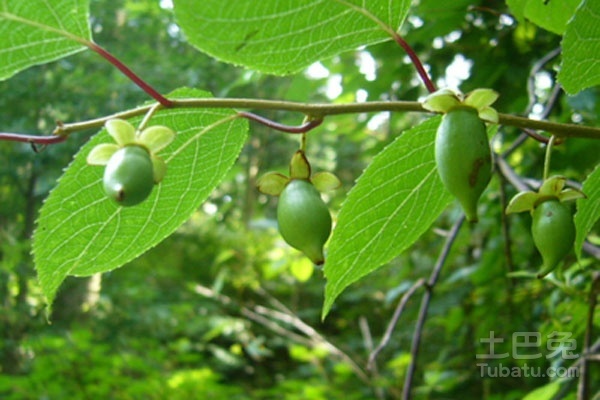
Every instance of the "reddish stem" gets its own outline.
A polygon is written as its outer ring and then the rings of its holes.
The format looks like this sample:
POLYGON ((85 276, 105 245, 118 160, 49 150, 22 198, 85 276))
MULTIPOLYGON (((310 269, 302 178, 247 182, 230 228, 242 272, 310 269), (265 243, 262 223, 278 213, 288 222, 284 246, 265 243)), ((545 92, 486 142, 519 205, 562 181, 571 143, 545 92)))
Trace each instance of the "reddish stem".
POLYGON ((106 50, 95 43, 91 42, 85 44, 92 50, 104 58, 140 87, 143 90, 162 105, 166 107, 172 107, 172 102, 159 93, 152 87, 148 83, 143 80, 134 72, 114 56, 106 50))
POLYGON ((323 122, 322 118, 311 120, 301 125, 297 126, 292 126, 281 124, 261 116, 248 112, 241 111, 243 112, 238 112, 239 116, 262 124, 273 129, 284 132, 289 133, 296 134, 300 134, 305 133, 313 129, 318 126, 323 122))
POLYGON ((408 56, 415 67, 421 79, 430 93, 432 93, 437 90, 435 85, 432 81, 419 58, 415 52, 412 48, 397 32, 393 32, 393 38, 405 51, 408 56))
POLYGON ((550 140, 551 139, 547 137, 538 133, 531 129, 524 128, 522 130, 525 134, 539 142, 546 144, 548 144, 550 140))

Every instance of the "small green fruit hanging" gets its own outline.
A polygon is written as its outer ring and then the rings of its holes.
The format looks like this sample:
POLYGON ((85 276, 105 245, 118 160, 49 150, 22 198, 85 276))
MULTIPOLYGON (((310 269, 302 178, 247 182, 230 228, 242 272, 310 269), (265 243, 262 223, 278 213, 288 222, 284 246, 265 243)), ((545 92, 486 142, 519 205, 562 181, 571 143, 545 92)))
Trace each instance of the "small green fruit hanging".
POLYGON ((140 203, 148 197, 154 187, 153 168, 151 159, 147 150, 139 146, 133 145, 129 145, 118 150, 112 156, 106 166, 103 178, 104 189, 108 197, 120 204, 124 206, 133 206, 140 203))
POLYGON ((543 276, 555 269, 558 264, 569 253, 573 246, 575 238, 576 232, 571 211, 565 203, 561 203, 558 199, 552 199, 543 202, 535 207, 532 214, 532 222, 531 231, 534 243, 542 257, 543 265, 538 275, 543 276))
POLYGON ((492 172, 492 158, 485 124, 482 120, 482 116, 493 122, 497 122, 497 113, 489 106, 497 99, 497 93, 487 89, 479 89, 464 97, 460 94, 446 90, 434 93, 427 98, 424 104, 425 109, 445 113, 436 134, 435 145, 435 156, 437 169, 441 180, 447 190, 459 200, 468 221, 473 222, 478 221, 477 210, 477 204, 481 195, 489 183, 492 172))
POLYGON ((279 201, 277 211, 278 229, 284 240, 291 246, 301 251, 314 263, 318 265, 323 264, 325 260, 323 248, 330 235, 332 227, 332 220, 328 209, 321 197, 320 192, 337 188, 342 184, 335 175, 327 172, 320 172, 311 176, 311 167, 303 151, 299 150, 294 155, 290 163, 290 177, 272 171, 262 176, 258 182, 258 188, 262 193, 279 196, 279 201))
POLYGON ((477 111, 471 108, 454 108, 444 116, 436 134, 435 151, 435 156, 438 173, 446 189, 459 200, 468 221, 473 222, 478 221, 477 210, 477 205, 480 197, 491 179, 491 155, 485 125, 477 115, 477 111))
POLYGON ((107 132, 112 136, 116 143, 103 143, 94 147, 87 157, 87 164, 92 165, 106 166, 103 178, 103 184, 106 195, 121 206, 134 206, 145 200, 151 193, 154 185, 160 183, 166 174, 166 164, 156 153, 165 147, 173 141, 175 134, 171 129, 163 126, 151 126, 139 132, 127 121, 119 119, 111 119, 105 125, 107 132))
POLYGON ((571 210, 566 203, 581 198, 585 198, 585 194, 574 188, 564 188, 567 179, 561 176, 553 176, 544 181, 537 192, 529 191, 520 192, 512 198, 506 209, 506 214, 530 211, 532 216, 531 232, 534 243, 542 257, 543 265, 535 275, 540 279, 553 271, 572 249, 576 235, 576 231, 571 210))
POLYGON ((329 211, 320 194, 310 182, 304 180, 294 179, 289 182, 280 195, 277 211, 277 216, 279 231, 286 242, 291 246, 303 252, 315 264, 320 265, 324 263, 323 247, 331 233, 332 221, 329 211))

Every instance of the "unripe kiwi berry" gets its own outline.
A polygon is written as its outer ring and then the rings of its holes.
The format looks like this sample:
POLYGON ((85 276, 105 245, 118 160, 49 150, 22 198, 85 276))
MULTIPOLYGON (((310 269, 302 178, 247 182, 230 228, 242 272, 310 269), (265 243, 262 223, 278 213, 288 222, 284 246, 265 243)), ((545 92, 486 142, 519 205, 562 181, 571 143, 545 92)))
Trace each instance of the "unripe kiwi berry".
POLYGON ((445 114, 437 131, 435 145, 435 155, 438 173, 446 189, 459 200, 468 221, 473 222, 478 221, 477 210, 477 202, 491 179, 491 153, 485 125, 478 115, 477 110, 471 107, 462 107, 458 106, 445 114))
POLYGON ((323 247, 331 232, 332 221, 329 211, 320 194, 310 182, 300 179, 294 179, 289 182, 280 195, 277 211, 277 216, 280 232, 285 241, 291 246, 303 252, 315 264, 320 265, 324 263, 323 247))
POLYGON ((576 231, 571 210, 568 205, 561 202, 557 199, 551 199, 541 203, 533 210, 531 231, 535 246, 541 254, 543 262, 543 266, 538 275, 540 278, 555 269, 559 262, 569 253, 573 246, 575 238, 576 231))
POLYGON ((119 204, 125 206, 131 206, 139 204, 147 198, 151 192, 154 185, 153 166, 149 152, 143 147, 136 145, 128 145, 116 151, 111 157, 106 166, 103 178, 104 189, 108 197, 112 199, 119 204))

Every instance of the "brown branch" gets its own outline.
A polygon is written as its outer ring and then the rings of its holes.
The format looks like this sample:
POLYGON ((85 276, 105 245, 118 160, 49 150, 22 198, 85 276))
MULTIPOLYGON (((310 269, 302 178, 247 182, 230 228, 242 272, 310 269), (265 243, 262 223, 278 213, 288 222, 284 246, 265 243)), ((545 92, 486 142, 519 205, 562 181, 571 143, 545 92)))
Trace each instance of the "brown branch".
MULTIPOLYGON (((309 122, 298 127, 291 127, 271 121, 266 122, 283 130, 300 131, 314 128, 325 116, 348 114, 382 112, 429 112, 422 107, 421 103, 412 101, 381 101, 341 104, 311 103, 305 103, 285 101, 236 98, 190 98, 169 100, 169 108, 222 108, 289 111, 301 113, 308 117, 309 122)), ((550 132, 560 138, 574 137, 600 139, 600 128, 579 125, 537 120, 506 114, 499 114, 499 124, 510 125, 526 129, 534 129, 550 132)), ((127 119, 143 115, 157 105, 153 104, 86 121, 66 124, 60 122, 52 133, 56 136, 67 136, 72 133, 89 129, 101 128, 108 120, 116 118, 127 119)), ((43 139, 46 137, 11 133, 2 135, 4 140, 49 144, 59 142, 65 139, 43 139)), ((253 116, 253 120, 260 120, 260 116, 253 116)), ((250 114, 242 116, 249 117, 250 114)))
POLYGON ((165 107, 169 107, 172 105, 171 101, 156 91, 155 89, 142 79, 134 72, 122 62, 105 49, 93 42, 86 42, 83 43, 91 50, 95 52, 105 59, 111 64, 121 71, 123 74, 154 99, 165 107))
MULTIPOLYGON (((363 338, 365 348, 370 354, 374 348, 374 344, 373 339, 367 318, 363 315, 364 316, 360 316, 358 321, 361 334, 363 338)), ((379 386, 375 386, 374 389, 376 395, 378 399, 383 400, 386 398, 385 391, 383 387, 379 386)), ((377 365, 374 365, 374 367, 370 368, 373 377, 375 381, 379 381, 380 377, 377 365)))
POLYGON ((307 346, 312 347, 319 345, 323 346, 350 366, 359 379, 365 383, 371 385, 369 378, 353 359, 340 349, 327 340, 313 328, 280 303, 287 312, 283 312, 259 305, 256 306, 251 309, 247 307, 239 305, 231 298, 201 285, 195 285, 195 292, 206 297, 212 298, 227 306, 234 306, 240 310, 240 313, 248 318, 289 339, 307 346), (276 320, 292 326, 305 335, 306 338, 277 324, 272 320, 276 320))
MULTIPOLYGON (((595 272, 592 279, 592 283, 590 288, 588 304, 589 304, 584 341, 584 348, 589 349, 592 342, 594 322, 594 314, 598 301, 598 297, 600 293, 600 272, 595 272)), ((584 357, 580 367, 580 377, 578 387, 577 396, 578 400, 586 400, 590 398, 590 392, 589 388, 590 384, 589 370, 588 366, 590 360, 586 357, 584 357)))
POLYGON ((453 244, 458 236, 461 227, 466 217, 462 216, 453 226, 449 233, 446 241, 438 258, 431 274, 425 286, 426 290, 423 296, 415 329, 411 346, 411 361, 408 367, 404 383, 402 398, 404 400, 409 400, 411 397, 411 391, 417 364, 421 338, 424 325, 427 315, 431 298, 442 268, 447 259, 453 244))
POLYGON ((298 126, 293 126, 282 124, 264 117, 258 115, 253 113, 243 111, 238 113, 239 116, 259 123, 273 129, 287 133, 296 134, 303 134, 317 127, 322 124, 323 120, 322 118, 310 120, 298 126))
MULTIPOLYGON (((514 272, 514 264, 512 252, 512 242, 510 232, 510 221, 505 212, 501 212, 501 229, 504 245, 504 251, 508 273, 514 272)), ((501 206, 501 210, 505 210, 509 202, 506 191, 506 179, 503 174, 499 174, 500 178, 500 184, 499 189, 501 206)), ((510 292, 514 283, 514 279, 510 279, 508 288, 510 292)), ((510 299, 513 297, 509 294, 508 298, 510 299)))
POLYGON ((27 143, 41 145, 47 145, 59 143, 65 141, 68 136, 64 135, 40 136, 23 134, 13 133, 6 133, 0 132, 0 141, 9 141, 27 143))
POLYGON ((377 367, 376 363, 376 359, 379 354, 389 343, 393 332, 408 302, 417 289, 425 285, 425 279, 419 279, 404 294, 398 303, 393 315, 380 342, 376 348, 370 353, 367 368, 371 370, 377 367))
POLYGON ((431 93, 436 91, 436 87, 429 76, 417 54, 395 29, 384 22, 368 10, 352 3, 346 0, 336 0, 336 1, 349 7, 362 14, 373 21, 397 43, 406 53, 417 71, 419 76, 429 92, 431 93))

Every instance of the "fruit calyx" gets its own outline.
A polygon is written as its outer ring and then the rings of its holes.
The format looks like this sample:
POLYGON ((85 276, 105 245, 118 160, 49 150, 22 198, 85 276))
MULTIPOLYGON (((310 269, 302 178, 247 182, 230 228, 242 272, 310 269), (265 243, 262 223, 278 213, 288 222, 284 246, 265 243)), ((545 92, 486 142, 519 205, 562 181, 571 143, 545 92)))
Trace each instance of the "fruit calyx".
POLYGON ((276 172, 268 172, 259 178, 257 182, 258 190, 262 193, 275 196, 279 196, 287 185, 294 179, 309 181, 319 192, 324 192, 336 189, 341 186, 341 181, 333 174, 329 172, 319 172, 312 174, 311 166, 303 150, 298 150, 292 157, 289 166, 289 176, 276 172))
POLYGON ((565 188, 566 177, 557 175, 549 178, 544 181, 537 192, 533 191, 522 191, 515 195, 510 201, 505 211, 506 214, 517 213, 527 211, 531 212, 540 204, 546 201, 553 200, 557 200, 561 202, 573 201, 582 198, 586 198, 586 195, 580 190, 573 188, 565 188))
POLYGON ((166 162, 156 154, 167 146, 175 139, 175 132, 168 127, 157 125, 146 128, 137 132, 135 127, 127 121, 122 119, 110 119, 105 124, 105 128, 110 136, 114 139, 115 143, 102 143, 97 145, 91 150, 86 159, 88 165, 104 166, 108 167, 112 162, 111 171, 119 171, 116 175, 119 179, 112 179, 108 176, 115 176, 114 172, 109 174, 105 169, 105 190, 109 196, 122 205, 133 205, 138 203, 130 204, 126 201, 119 201, 120 196, 117 181, 132 181, 125 174, 130 173, 136 173, 133 168, 125 167, 120 164, 125 163, 127 166, 127 159, 123 158, 119 163, 113 158, 116 154, 120 159, 126 155, 131 158, 137 157, 140 167, 147 162, 141 160, 147 155, 149 161, 153 184, 157 184, 162 181, 166 173, 166 162))
POLYGON ((543 264, 535 276, 541 279, 554 270, 565 257, 573 247, 576 233, 571 211, 565 203, 586 197, 582 191, 572 188, 565 188, 566 178, 562 176, 552 176, 544 181, 537 192, 531 191, 523 191, 513 197, 506 208, 506 214, 529 211, 532 216, 531 234, 535 245, 542 257, 543 264))
POLYGON ((466 94, 454 89, 444 88, 432 93, 426 97, 422 103, 423 108, 429 111, 441 113, 445 114, 458 107, 469 107, 475 109, 480 119, 486 122, 495 123, 499 122, 498 112, 490 106, 496 101, 499 96, 497 92, 491 89, 483 88, 476 89, 466 94))
POLYGON ((303 150, 298 150, 292 157, 289 167, 289 176, 276 172, 268 172, 258 179, 257 185, 260 192, 271 195, 279 196, 277 211, 278 228, 283 239, 291 246, 304 253, 314 264, 319 265, 323 264, 325 260, 323 248, 331 233, 332 219, 328 209, 319 192, 335 189, 341 186, 341 182, 334 174, 327 172, 320 172, 313 174, 309 163, 303 150))

